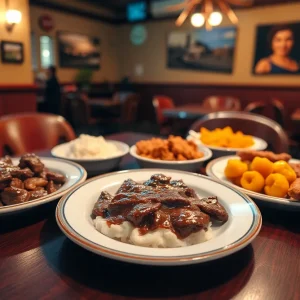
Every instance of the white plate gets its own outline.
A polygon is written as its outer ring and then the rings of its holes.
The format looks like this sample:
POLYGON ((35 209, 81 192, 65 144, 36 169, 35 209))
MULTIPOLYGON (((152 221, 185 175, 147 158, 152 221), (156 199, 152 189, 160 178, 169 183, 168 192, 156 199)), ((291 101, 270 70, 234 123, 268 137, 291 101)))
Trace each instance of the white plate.
POLYGON ((57 223, 68 238, 82 247, 99 255, 127 262, 152 265, 179 265, 200 263, 220 258, 231 254, 241 249, 250 243, 256 237, 260 230, 262 221, 260 211, 249 197, 229 186, 224 185, 208 177, 180 171, 155 169, 142 169, 116 172, 97 177, 89 180, 79 186, 63 197, 58 204, 56 211, 57 223), (186 184, 194 189, 201 198, 211 195, 218 196, 220 202, 226 209, 229 215, 228 221, 224 224, 213 228, 213 238, 203 243, 186 247, 167 249, 142 247, 124 243, 110 238, 102 234, 94 228, 91 216, 92 209, 101 192, 105 190, 114 194, 123 182, 129 178, 141 182, 148 180, 154 173, 162 173, 175 179, 182 179, 186 184))
POLYGON ((145 168, 153 168, 174 169, 183 171, 194 172, 198 172, 205 161, 209 160, 212 156, 212 151, 206 147, 201 145, 196 145, 198 146, 198 150, 204 154, 202 158, 190 160, 182 161, 166 161, 146 158, 141 156, 136 153, 136 147, 135 145, 130 148, 130 154, 134 157, 135 157, 140 167, 145 168))
MULTIPOLYGON (((222 182, 223 183, 229 184, 233 186, 251 197, 255 199, 263 201, 267 204, 278 205, 287 208, 289 207, 293 209, 300 209, 300 202, 292 201, 288 200, 288 199, 270 196, 261 193, 253 192, 237 186, 230 182, 225 176, 224 171, 226 166, 229 159, 240 159, 240 156, 225 156, 227 157, 222 157, 214 160, 210 162, 207 166, 206 171, 209 176, 222 182)), ((300 163, 300 161, 295 159, 291 159, 290 162, 293 163, 300 163)))
MULTIPOLYGON (((52 158, 40 157, 41 161, 45 164, 46 167, 52 171, 58 172, 62 174, 66 177, 66 181, 60 189, 53 193, 44 197, 43 197, 23 203, 13 205, 5 206, 0 207, 0 215, 8 213, 16 212, 31 208, 57 199, 61 197, 71 189, 77 185, 85 181, 87 175, 85 169, 79 165, 75 163, 59 159, 52 158)), ((13 164, 16 165, 19 163, 19 158, 12 158, 13 164)))
POLYGON ((107 140, 107 142, 114 144, 118 149, 121 152, 108 158, 103 159, 99 158, 69 158, 68 155, 72 141, 67 143, 61 144, 55 147, 51 150, 51 154, 55 157, 64 159, 75 162, 83 166, 90 175, 96 175, 110 171, 111 171, 118 167, 122 158, 129 152, 129 147, 127 144, 117 141, 111 140, 107 140))
POLYGON ((226 155, 234 154, 239 151, 248 150, 264 150, 267 148, 268 144, 263 139, 256 137, 253 136, 254 143, 255 144, 250 147, 244 148, 228 148, 211 146, 203 144, 201 140, 201 135, 200 133, 196 133, 198 137, 191 135, 187 135, 187 140, 192 140, 196 143, 200 145, 203 145, 207 147, 213 151, 215 157, 218 157, 226 155))

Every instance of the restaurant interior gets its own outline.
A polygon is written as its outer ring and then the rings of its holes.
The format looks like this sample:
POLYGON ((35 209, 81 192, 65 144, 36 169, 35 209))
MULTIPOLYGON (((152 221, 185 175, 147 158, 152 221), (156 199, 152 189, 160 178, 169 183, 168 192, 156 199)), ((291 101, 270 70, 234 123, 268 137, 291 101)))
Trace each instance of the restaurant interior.
POLYGON ((265 300, 300 299, 300 46, 300 0, 0 0, 0 299, 250 299, 265 300))

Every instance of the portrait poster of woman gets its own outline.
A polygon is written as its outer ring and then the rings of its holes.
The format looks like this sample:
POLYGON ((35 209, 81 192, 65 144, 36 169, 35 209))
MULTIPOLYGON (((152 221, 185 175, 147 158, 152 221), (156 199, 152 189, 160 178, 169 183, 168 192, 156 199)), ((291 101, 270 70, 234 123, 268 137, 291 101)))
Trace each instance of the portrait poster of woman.
POLYGON ((253 69, 253 73, 257 75, 300 75, 300 22, 298 23, 284 23, 262 26, 257 27, 255 58, 253 69))

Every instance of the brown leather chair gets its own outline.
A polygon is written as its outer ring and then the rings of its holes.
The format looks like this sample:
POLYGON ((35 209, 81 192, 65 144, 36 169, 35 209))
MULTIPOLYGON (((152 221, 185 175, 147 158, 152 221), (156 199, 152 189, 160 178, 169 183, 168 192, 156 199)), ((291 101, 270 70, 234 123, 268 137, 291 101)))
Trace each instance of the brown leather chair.
POLYGON ((287 117, 283 102, 278 99, 274 98, 273 98, 271 102, 275 119, 277 123, 281 125, 284 129, 289 139, 289 145, 294 147, 299 148, 300 144, 298 140, 299 138, 296 136, 294 136, 293 132, 292 132, 287 129, 286 122, 287 117))
POLYGON ((241 107, 240 100, 234 97, 224 96, 210 96, 206 98, 205 98, 203 102, 203 106, 209 108, 214 109, 212 110, 219 111, 226 110, 237 111, 241 110, 241 107))
POLYGON ((25 113, 23 114, 17 114, 4 116, 0 118, 0 155, 2 156, 5 148, 8 148, 9 154, 20 155, 26 153, 46 149, 50 149, 63 140, 68 141, 75 139, 75 134, 69 123, 61 116, 51 114, 37 113, 25 113))
POLYGON ((272 99, 271 104, 273 109, 274 115, 276 122, 282 126, 284 129, 285 127, 285 111, 283 103, 278 99, 272 99))
POLYGON ((272 120, 263 116, 258 115, 245 112, 218 112, 209 114, 197 121, 192 125, 190 129, 195 131, 199 131, 201 127, 205 127, 210 130, 217 128, 222 128, 230 125, 235 132, 239 130, 246 134, 248 134, 259 137, 265 140, 268 144, 269 149, 277 153, 288 152, 289 148, 288 139, 287 135, 279 124, 272 120))
POLYGON ((163 115, 163 110, 166 109, 171 109, 175 107, 175 105, 173 99, 167 96, 161 95, 156 95, 155 97, 154 95, 153 101, 152 101, 156 116, 157 122, 159 125, 163 125, 167 120, 163 115))
POLYGON ((266 104, 264 102, 260 101, 254 101, 256 102, 252 102, 247 105, 244 110, 246 112, 257 114, 263 115, 266 108, 266 104))

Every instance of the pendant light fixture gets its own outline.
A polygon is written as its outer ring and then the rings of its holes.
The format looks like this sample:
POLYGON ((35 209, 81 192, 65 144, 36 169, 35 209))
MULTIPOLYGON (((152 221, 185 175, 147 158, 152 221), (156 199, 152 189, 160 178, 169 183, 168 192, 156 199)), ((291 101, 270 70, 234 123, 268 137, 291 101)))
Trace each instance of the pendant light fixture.
POLYGON ((182 11, 175 23, 177 26, 181 26, 185 22, 190 15, 192 25, 196 27, 200 27, 204 25, 207 30, 211 30, 213 26, 217 26, 220 25, 223 19, 223 15, 226 15, 230 21, 234 24, 238 24, 238 18, 233 10, 230 5, 239 6, 249 7, 253 4, 253 0, 185 0, 181 3, 176 5, 172 5, 167 8, 168 11, 174 11, 182 9, 182 11), (200 8, 200 11, 196 12, 195 11, 200 8), (215 11, 214 8, 219 9, 215 11))

